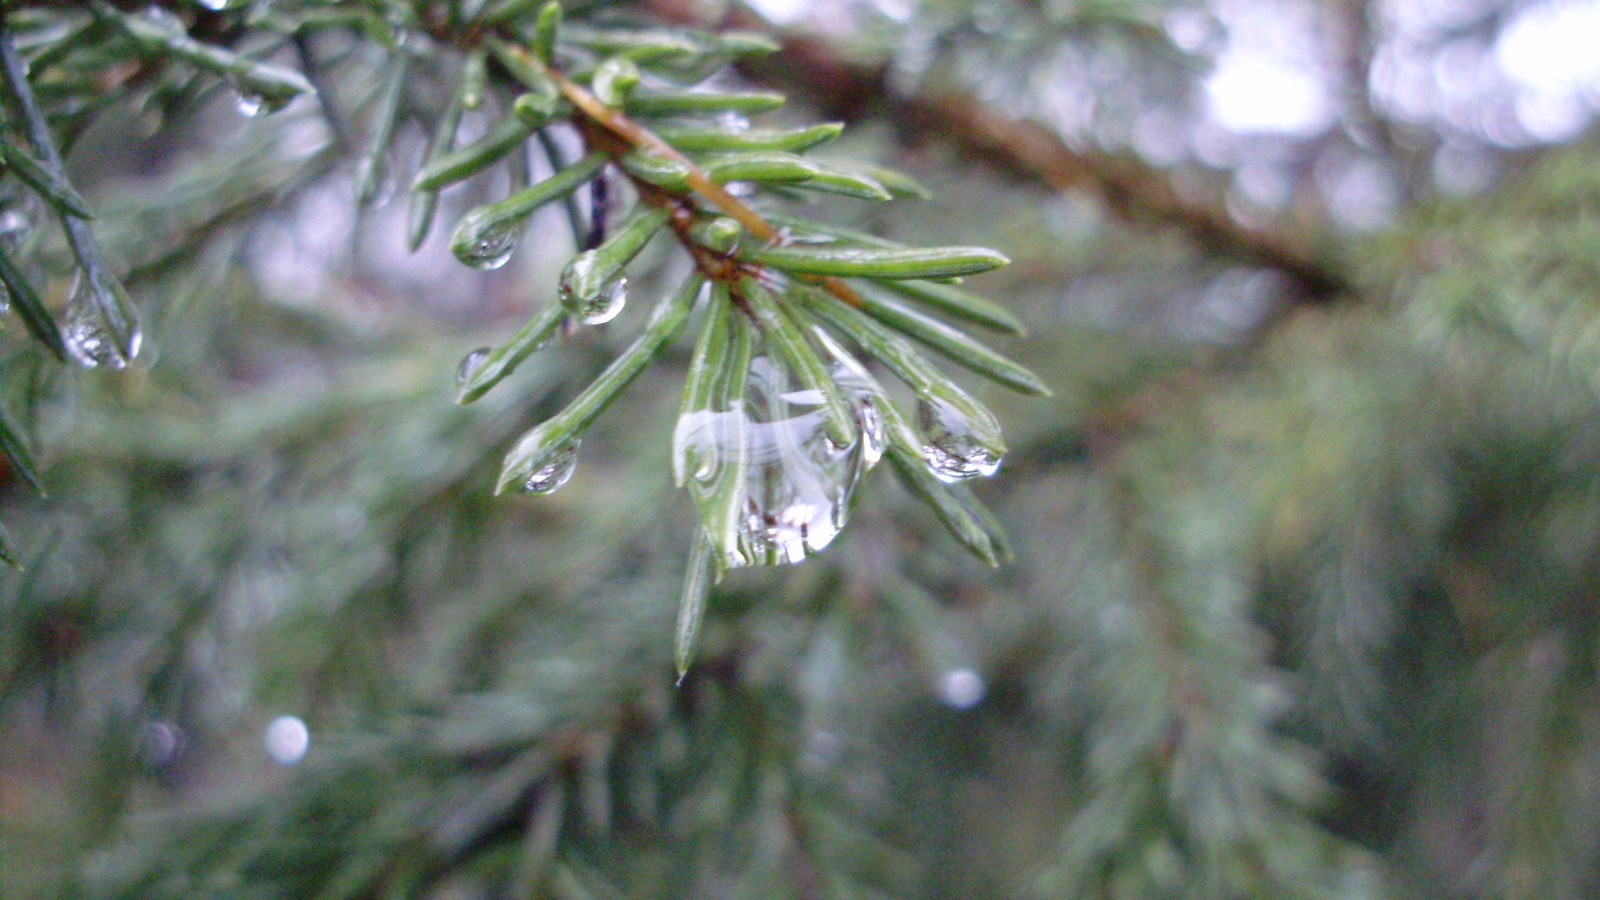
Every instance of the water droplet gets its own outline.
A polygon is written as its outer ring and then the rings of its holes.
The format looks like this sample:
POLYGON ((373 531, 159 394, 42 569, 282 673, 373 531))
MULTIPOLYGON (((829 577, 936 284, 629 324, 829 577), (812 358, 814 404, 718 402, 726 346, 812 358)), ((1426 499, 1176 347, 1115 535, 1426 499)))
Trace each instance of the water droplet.
POLYGON ((122 369, 138 354, 142 339, 131 303, 119 284, 104 285, 80 273, 67 304, 63 340, 71 355, 85 368, 122 369), (118 313, 129 316, 126 347, 119 346, 117 338, 106 319, 104 307, 110 307, 118 313))
POLYGON ((981 439, 968 415, 947 401, 936 398, 923 398, 918 401, 917 418, 924 440, 922 455, 930 471, 938 478, 948 483, 975 477, 992 475, 999 467, 1001 456, 991 444, 981 439))
POLYGON ((740 554, 752 564, 795 563, 825 548, 846 524, 859 480, 881 457, 881 422, 874 412, 862 415, 869 405, 860 391, 850 389, 857 373, 840 359, 832 368, 832 375, 845 391, 860 424, 877 433, 870 436, 858 429, 855 440, 841 446, 830 440, 822 411, 823 398, 815 390, 789 390, 790 374, 768 357, 756 357, 751 366, 747 404, 753 418, 747 431, 750 462, 745 511, 740 537, 740 554))
POLYGON ((981 675, 969 668, 958 668, 942 672, 935 687, 935 693, 941 702, 956 709, 965 710, 973 708, 982 700, 986 693, 986 685, 981 675))
POLYGON ((581 439, 573 438, 567 442, 551 447, 539 462, 525 481, 516 488, 521 492, 534 495, 544 495, 554 492, 569 480, 575 470, 581 439))
POLYGON ((282 765, 292 765, 299 762, 308 751, 310 738, 308 727, 299 717, 285 715, 276 718, 266 727, 263 741, 265 749, 271 759, 282 765))
POLYGON ((607 322, 619 315, 626 303, 626 278, 615 274, 603 281, 598 280, 614 269, 597 261, 597 254, 591 250, 575 256, 563 269, 558 284, 558 296, 562 304, 578 322, 588 325, 597 325, 607 322))
POLYGON ((491 352, 491 347, 481 347, 472 351, 461 360, 457 369, 457 378, 458 386, 465 386, 476 372, 491 352))
POLYGON ((452 250, 462 262, 473 268, 486 271, 500 268, 509 261, 521 238, 524 224, 522 220, 501 220, 470 224, 465 220, 452 241, 452 250))

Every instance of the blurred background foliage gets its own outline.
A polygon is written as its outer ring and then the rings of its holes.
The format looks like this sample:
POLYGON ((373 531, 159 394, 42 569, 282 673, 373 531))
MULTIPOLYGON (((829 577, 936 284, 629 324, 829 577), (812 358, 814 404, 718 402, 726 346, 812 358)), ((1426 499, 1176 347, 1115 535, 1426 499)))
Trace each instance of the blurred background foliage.
MULTIPOLYGON (((553 218, 504 270, 479 274, 455 263, 441 234, 407 254, 404 191, 353 204, 351 158, 330 143, 322 105, 366 128, 384 51, 360 27, 324 29, 298 52, 325 61, 319 92, 268 118, 239 118, 225 88, 178 72, 114 87, 73 122, 68 168, 146 322, 147 352, 121 373, 64 369, 5 318, 3 405, 33 445, 48 497, 8 473, 3 516, 21 566, 0 572, 0 896, 7 898, 1233 898, 1584 898, 1600 894, 1600 721, 1595 614, 1600 592, 1600 176, 1592 120, 1600 101, 1600 6, 1588 0, 817 0, 570 3, 568 21, 607 16, 772 32, 785 47, 725 77, 791 96, 767 124, 842 118, 851 126, 823 157, 894 164, 931 188, 932 200, 823 208, 835 220, 910 243, 994 245, 1015 263, 971 283, 1022 317, 1029 336, 1003 345, 1055 391, 1047 400, 972 387, 1001 416, 1012 450, 1000 474, 977 487, 1011 537, 1015 560, 993 571, 968 557, 891 478, 871 477, 850 526, 829 551, 798 566, 734 572, 714 590, 695 668, 675 685, 671 629, 694 512, 671 487, 667 452, 686 345, 597 422, 573 481, 552 497, 491 499, 496 460, 516 434, 557 409, 626 343, 639 317, 569 335, 476 405, 453 405, 455 362, 545 305, 570 244, 553 218)), ((504 188, 473 182, 440 196, 456 215, 504 188)), ((36 264, 52 307, 66 290, 47 243, 36 264)), ((424 133, 404 127, 389 156, 408 173, 424 133)), ((380 18, 392 3, 325 5, 380 18)), ((174 4, 201 21, 225 2, 174 4)))

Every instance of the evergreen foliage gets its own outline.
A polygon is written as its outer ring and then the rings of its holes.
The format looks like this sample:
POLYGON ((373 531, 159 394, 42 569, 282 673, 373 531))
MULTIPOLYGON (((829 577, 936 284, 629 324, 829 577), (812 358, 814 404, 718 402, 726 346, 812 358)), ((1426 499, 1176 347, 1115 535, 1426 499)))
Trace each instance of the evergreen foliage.
MULTIPOLYGON (((1362 4, 1328 4, 1318 28, 1345 66, 1340 126, 1303 140, 1233 145, 1237 169, 1164 151, 1152 133, 1205 131, 1198 87, 1222 28, 1201 4, 928 2, 900 17, 849 4, 854 37, 768 39, 737 6, 473 0, 225 0, 39 3, 4 9, 0 278, 13 315, 0 320, 0 448, 9 464, 0 586, 0 896, 96 898, 1019 898, 1583 898, 1600 891, 1600 709, 1595 698, 1600 492, 1600 183, 1592 140, 1472 148, 1501 174, 1470 190, 1429 187, 1472 135, 1383 106, 1366 69, 1399 23, 1362 4), (1399 186, 1380 228, 1329 183, 1376 165, 1399 186), (1300 194, 1278 211, 1251 206, 1247 167, 1269 168, 1300 194)), ((1504 25, 1463 12, 1456 38, 1504 25)))

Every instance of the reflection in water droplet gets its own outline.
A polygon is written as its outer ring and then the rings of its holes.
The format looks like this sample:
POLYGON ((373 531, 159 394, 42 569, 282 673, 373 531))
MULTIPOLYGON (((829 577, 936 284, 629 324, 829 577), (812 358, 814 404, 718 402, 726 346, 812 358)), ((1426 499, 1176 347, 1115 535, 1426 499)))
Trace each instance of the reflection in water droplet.
POLYGON ((936 694, 941 702, 956 709, 964 710, 973 708, 982 700, 986 693, 986 685, 982 677, 971 668, 958 668, 941 673, 935 688, 936 694))
POLYGON ((588 325, 596 325, 608 322, 616 317, 625 307, 627 296, 625 277, 617 277, 607 282, 589 303, 582 305, 575 315, 579 322, 588 325))
MULTIPOLYGON (((132 324, 126 355, 119 347, 116 338, 107 325, 102 308, 102 303, 113 306, 130 314, 133 308, 125 296, 118 297, 108 296, 97 298, 93 280, 80 273, 67 304, 63 340, 71 355, 85 368, 123 369, 138 352, 143 339, 136 322, 132 324)), ((120 285, 112 290, 120 291, 120 285)))
POLYGON ((465 386, 491 352, 491 347, 481 347, 472 351, 463 358, 458 365, 457 374, 458 386, 465 386))
POLYGON ((544 495, 554 492, 569 480, 575 469, 581 440, 576 437, 567 442, 550 448, 534 468, 529 477, 516 488, 521 492, 533 495, 544 495))
POLYGON ((846 524, 858 482, 881 458, 884 436, 881 418, 868 397, 878 390, 858 364, 829 340, 823 348, 834 360, 830 370, 855 412, 859 429, 854 440, 841 447, 828 438, 820 393, 795 386, 792 375, 777 359, 762 352, 750 361, 746 397, 725 411, 700 410, 687 413, 679 420, 675 437, 692 472, 691 490, 713 478, 724 463, 741 453, 748 463, 744 503, 734 547, 720 547, 725 567, 794 563, 825 548, 846 524))
POLYGON ((924 438, 923 457, 930 471, 938 478, 948 483, 979 476, 990 476, 997 470, 1002 459, 989 445, 979 439, 967 415, 948 402, 937 398, 921 398, 917 406, 917 419, 924 438))
POLYGON ((452 241, 452 250, 462 262, 478 270, 491 270, 500 268, 509 261, 521 238, 524 224, 523 220, 504 220, 496 222, 488 222, 478 229, 456 234, 452 241))

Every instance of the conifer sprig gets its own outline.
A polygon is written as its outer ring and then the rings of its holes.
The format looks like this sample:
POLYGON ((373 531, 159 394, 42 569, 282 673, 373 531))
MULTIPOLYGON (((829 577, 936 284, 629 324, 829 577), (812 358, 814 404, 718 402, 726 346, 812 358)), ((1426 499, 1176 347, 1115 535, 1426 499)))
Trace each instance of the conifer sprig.
MULTIPOLYGON (((741 117, 780 105, 782 96, 693 88, 733 56, 774 48, 743 36, 565 26, 557 3, 535 10, 522 4, 480 18, 490 68, 488 86, 510 112, 475 142, 433 155, 412 183, 418 194, 437 190, 518 155, 527 141, 539 139, 555 173, 515 194, 469 211, 456 226, 451 247, 468 264, 488 269, 508 262, 531 215, 546 204, 621 183, 634 206, 614 224, 605 203, 592 212, 608 237, 594 245, 572 215, 578 252, 563 272, 556 298, 504 344, 473 353, 462 365, 461 403, 481 396, 554 336, 561 321, 599 324, 616 316, 625 300, 628 262, 656 234, 668 235, 694 263, 692 279, 676 293, 684 317, 694 305, 715 309, 702 316, 702 341, 709 332, 748 335, 748 352, 722 353, 690 375, 674 440, 675 476, 699 509, 704 544, 697 542, 685 603, 701 604, 700 592, 729 567, 797 561, 825 547, 847 521, 859 482, 887 451, 899 473, 962 543, 993 564, 1002 541, 958 481, 995 471, 1005 448, 992 414, 924 359, 907 336, 1016 391, 1049 393, 1036 376, 976 341, 939 314, 1013 331, 1021 328, 1005 309, 945 283, 1005 264, 1004 255, 977 247, 914 248, 782 212, 782 191, 814 190, 877 201, 921 190, 904 175, 842 168, 803 155, 841 131, 835 122, 781 130, 750 128, 741 117), (903 414, 856 356, 880 359, 917 396, 918 415, 903 414), (546 130, 565 126, 581 137, 585 154, 574 164, 553 157, 546 130), (877 284, 905 283, 892 294, 877 284), (700 574, 707 553, 713 575, 700 574)), ((626 381, 607 374, 565 410, 529 432, 505 458, 497 489, 546 493, 570 477, 584 429, 626 381)), ((658 318, 616 364, 635 375, 670 342, 658 318)), ((679 649, 692 645, 694 615, 687 615, 679 649)))
POLYGON ((691 595, 733 567, 798 561, 825 548, 847 523, 860 483, 884 456, 961 542, 992 564, 1002 541, 961 481, 996 471, 1005 447, 993 414, 922 356, 921 344, 1014 391, 1048 393, 1042 381, 942 317, 1013 331, 1021 328, 1004 308, 949 284, 1008 262, 1002 254, 980 247, 917 248, 784 212, 784 198, 816 191, 875 202, 923 192, 910 178, 887 170, 830 163, 807 153, 840 135, 839 123, 753 129, 744 118, 782 105, 782 95, 706 87, 706 80, 739 57, 778 49, 757 35, 563 21, 560 3, 159 2, 138 9, 97 0, 72 13, 40 8, 29 15, 69 19, 79 28, 29 42, 26 60, 7 29, 0 36, 11 135, 0 155, 7 171, 57 213, 81 278, 62 329, 12 260, 0 256, 0 277, 29 330, 52 352, 94 366, 121 368, 139 351, 138 313, 97 249, 89 227, 93 211, 65 177, 54 123, 34 95, 34 81, 68 71, 149 80, 170 72, 225 86, 248 115, 270 114, 303 97, 317 97, 336 146, 353 157, 356 203, 380 197, 399 134, 413 118, 428 119, 425 157, 412 174, 408 242, 418 248, 434 227, 440 193, 491 170, 510 168, 511 191, 459 217, 449 247, 464 263, 486 270, 508 263, 539 208, 565 203, 576 249, 544 306, 502 344, 470 353, 460 366, 459 403, 479 399, 570 325, 599 325, 619 316, 629 300, 628 273, 651 242, 672 242, 690 259, 690 276, 664 298, 636 341, 569 406, 522 437, 503 461, 497 491, 552 492, 571 476, 587 426, 693 321, 733 342, 689 379, 674 438, 675 475, 698 509, 710 577, 691 577, 691 595), (371 38, 379 57, 365 106, 317 90, 330 82, 311 39, 328 29, 355 29, 371 38), (429 54, 455 65, 454 93, 445 104, 416 94, 429 54), (879 359, 915 396, 915 414, 900 410, 861 359, 879 359), (476 137, 462 134, 467 112, 493 119, 476 137), (529 185, 530 155, 547 159, 550 175, 529 185), (296 60, 272 50, 291 44, 300 51, 296 60))

